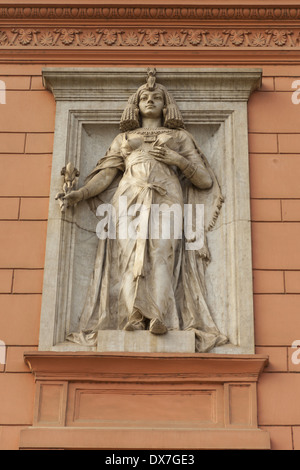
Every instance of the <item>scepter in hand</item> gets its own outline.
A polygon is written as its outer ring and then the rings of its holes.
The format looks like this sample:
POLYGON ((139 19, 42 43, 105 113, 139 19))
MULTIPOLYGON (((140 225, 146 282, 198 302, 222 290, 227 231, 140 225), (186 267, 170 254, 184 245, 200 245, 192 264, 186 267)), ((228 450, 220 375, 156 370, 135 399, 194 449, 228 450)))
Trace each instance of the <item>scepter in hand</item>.
POLYGON ((67 207, 68 207, 64 201, 64 197, 72 191, 75 185, 76 181, 80 174, 80 173, 74 166, 70 161, 66 166, 67 167, 63 167, 61 171, 61 175, 64 176, 63 192, 58 193, 55 198, 55 199, 59 201, 61 212, 64 212, 67 207))

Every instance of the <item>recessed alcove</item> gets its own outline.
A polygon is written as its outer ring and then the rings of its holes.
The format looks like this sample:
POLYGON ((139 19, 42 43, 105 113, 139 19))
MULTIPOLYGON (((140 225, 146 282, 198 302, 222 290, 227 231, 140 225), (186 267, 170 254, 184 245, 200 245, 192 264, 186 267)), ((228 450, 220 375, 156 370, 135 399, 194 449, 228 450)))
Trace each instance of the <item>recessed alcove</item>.
MULTIPOLYGON (((219 181, 224 199, 221 211, 214 228, 208 232, 208 243, 212 259, 206 270, 207 301, 214 319, 221 332, 229 337, 229 343, 210 352, 245 354, 254 353, 250 211, 247 124, 247 102, 251 93, 260 86, 261 74, 259 69, 194 69, 157 69, 157 81, 165 85, 174 97, 182 113, 186 128, 193 136, 208 160, 219 181)), ((104 154, 119 131, 119 120, 127 99, 145 80, 146 71, 139 69, 68 69, 57 68, 43 70, 44 84, 52 92, 57 103, 56 124, 52 173, 44 284, 39 347, 41 351, 54 350, 58 351, 95 350, 95 347, 82 346, 65 341, 67 333, 76 330, 84 304, 90 277, 93 270, 97 240, 96 232, 97 218, 88 208, 87 201, 61 214, 55 195, 62 189, 61 169, 70 161, 80 172, 78 187, 82 186, 85 178, 104 154)))

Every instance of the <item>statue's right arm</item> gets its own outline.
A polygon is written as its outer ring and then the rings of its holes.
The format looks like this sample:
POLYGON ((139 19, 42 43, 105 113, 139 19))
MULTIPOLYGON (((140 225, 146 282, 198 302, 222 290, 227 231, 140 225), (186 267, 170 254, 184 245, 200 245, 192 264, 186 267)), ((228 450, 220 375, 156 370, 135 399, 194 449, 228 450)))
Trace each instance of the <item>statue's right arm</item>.
POLYGON ((118 168, 106 168, 96 173, 96 175, 81 188, 78 190, 72 191, 62 199, 67 203, 67 206, 72 206, 83 200, 85 200, 97 196, 108 188, 114 179, 118 172, 118 168))

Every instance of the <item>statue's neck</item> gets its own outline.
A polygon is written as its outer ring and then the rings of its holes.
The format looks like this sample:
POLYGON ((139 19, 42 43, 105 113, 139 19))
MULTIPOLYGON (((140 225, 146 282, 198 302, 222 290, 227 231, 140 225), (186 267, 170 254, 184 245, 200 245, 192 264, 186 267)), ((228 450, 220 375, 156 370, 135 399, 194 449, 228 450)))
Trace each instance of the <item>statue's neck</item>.
POLYGON ((161 119, 161 118, 156 119, 150 118, 143 118, 142 121, 142 127, 153 129, 157 128, 162 126, 161 119))

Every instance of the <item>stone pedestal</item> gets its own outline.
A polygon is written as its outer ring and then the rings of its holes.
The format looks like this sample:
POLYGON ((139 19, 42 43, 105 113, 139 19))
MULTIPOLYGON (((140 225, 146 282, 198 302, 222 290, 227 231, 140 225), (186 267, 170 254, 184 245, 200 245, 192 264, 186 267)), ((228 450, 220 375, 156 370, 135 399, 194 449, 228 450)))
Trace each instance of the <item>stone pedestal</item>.
POLYGON ((21 430, 20 449, 206 449, 270 449, 270 441, 268 433, 259 429, 257 423, 257 408, 256 387, 260 374, 267 362, 267 357, 259 355, 231 355, 168 353, 100 353, 80 352, 74 353, 52 352, 27 352, 24 359, 35 376, 36 386, 33 426, 21 430))
POLYGON ((147 331, 135 331, 111 330, 103 330, 98 332, 98 338, 97 351, 102 352, 150 352, 162 352, 195 353, 195 333, 192 331, 169 331, 163 335, 154 335, 147 331))

